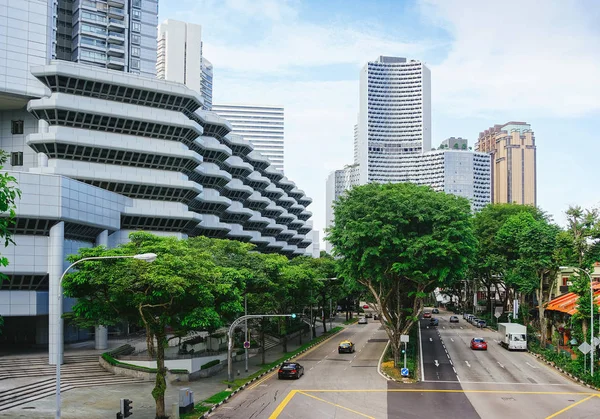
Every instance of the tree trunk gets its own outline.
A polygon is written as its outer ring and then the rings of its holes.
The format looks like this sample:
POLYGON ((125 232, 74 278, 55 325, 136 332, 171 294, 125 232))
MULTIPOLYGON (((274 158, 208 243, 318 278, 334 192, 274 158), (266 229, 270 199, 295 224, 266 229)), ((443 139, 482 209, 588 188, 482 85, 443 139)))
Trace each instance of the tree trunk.
POLYGON ((150 358, 154 358, 155 357, 154 336, 154 335, 148 325, 146 325, 146 341, 148 354, 150 358))
POLYGON ((538 313, 540 328, 540 344, 542 348, 546 348, 547 336, 547 322, 545 318, 545 310, 543 298, 543 290, 539 289, 535 291, 538 302, 538 313))
POLYGON ((261 323, 260 338, 262 351, 261 352, 261 359, 263 366, 266 362, 266 360, 265 355, 266 357, 265 348, 265 335, 264 330, 265 326, 265 322, 264 318, 261 319, 261 323))
POLYGON ((493 316, 492 306, 491 301, 492 303, 491 294, 491 284, 488 282, 486 282, 487 300, 487 309, 488 313, 493 316))
POLYGON ((164 332, 160 332, 156 334, 157 340, 156 356, 157 360, 157 371, 155 385, 154 389, 152 391, 152 395, 155 400, 156 406, 156 419, 168 419, 165 413, 165 401, 164 396, 166 389, 166 370, 164 365, 165 353, 165 347, 167 344, 167 340, 164 332))
POLYGON ((288 348, 287 350, 288 345, 287 328, 285 322, 287 321, 287 317, 284 317, 280 318, 280 329, 282 336, 282 342, 283 352, 287 354, 288 348))

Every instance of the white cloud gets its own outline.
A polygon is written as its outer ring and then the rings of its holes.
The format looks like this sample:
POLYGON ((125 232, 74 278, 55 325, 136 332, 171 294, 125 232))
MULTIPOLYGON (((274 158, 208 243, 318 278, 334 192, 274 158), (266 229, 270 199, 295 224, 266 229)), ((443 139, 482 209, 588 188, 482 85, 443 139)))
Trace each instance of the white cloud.
POLYGON ((530 117, 539 115, 578 116, 600 111, 600 80, 597 76, 600 66, 600 33, 594 23, 593 14, 587 14, 584 1, 557 1, 505 0, 501 2, 477 2, 461 0, 421 0, 420 5, 425 18, 448 30, 453 39, 448 55, 440 64, 431 66, 433 77, 432 87, 434 103, 439 110, 461 116, 491 115, 499 111, 513 111, 530 117))

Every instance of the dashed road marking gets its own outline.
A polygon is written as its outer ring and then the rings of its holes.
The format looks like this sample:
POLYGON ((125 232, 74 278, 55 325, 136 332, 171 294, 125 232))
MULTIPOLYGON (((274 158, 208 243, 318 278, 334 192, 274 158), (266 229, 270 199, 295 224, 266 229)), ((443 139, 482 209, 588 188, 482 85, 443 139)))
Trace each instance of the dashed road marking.
POLYGON ((465 361, 466 365, 470 368, 471 368, 471 366, 469 362, 467 361, 465 361))
POLYGON ((527 365, 534 369, 538 369, 538 367, 533 365, 528 362, 526 362, 527 365))
POLYGON ((433 339, 431 337, 429 338, 430 342, 433 342, 433 339))
POLYGON ((503 364, 502 365, 499 361, 497 362, 500 367, 504 369, 505 368, 503 364))

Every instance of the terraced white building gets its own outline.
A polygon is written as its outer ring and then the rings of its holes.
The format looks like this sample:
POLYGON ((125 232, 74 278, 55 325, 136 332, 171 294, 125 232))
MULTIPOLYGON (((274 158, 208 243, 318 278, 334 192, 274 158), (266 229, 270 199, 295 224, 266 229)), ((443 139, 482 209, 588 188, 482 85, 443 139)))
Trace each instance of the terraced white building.
MULTIPOLYGON (((66 266, 65 257, 81 248, 102 244, 111 247, 126 241, 130 232, 142 229, 156 234, 183 237, 201 235, 239 240, 255 244, 260 252, 276 252, 286 255, 303 255, 312 242, 311 213, 306 208, 312 201, 247 141, 232 133, 230 124, 215 114, 201 109, 202 101, 200 95, 181 84, 61 61, 51 61, 49 65, 34 66, 24 85, 36 85, 37 90, 22 90, 42 94, 31 96, 22 95, 19 102, 0 93, 0 125, 0 147, 11 154, 11 161, 5 167, 18 181, 23 195, 17 206, 16 243, 3 250, 11 263, 2 270, 9 278, 0 284, 0 315, 5 316, 5 334, 14 342, 42 345, 50 343, 50 363, 54 362, 54 336, 49 334, 55 314, 60 275, 66 266)), ((81 331, 68 327, 65 332, 66 342, 85 338, 81 331)))

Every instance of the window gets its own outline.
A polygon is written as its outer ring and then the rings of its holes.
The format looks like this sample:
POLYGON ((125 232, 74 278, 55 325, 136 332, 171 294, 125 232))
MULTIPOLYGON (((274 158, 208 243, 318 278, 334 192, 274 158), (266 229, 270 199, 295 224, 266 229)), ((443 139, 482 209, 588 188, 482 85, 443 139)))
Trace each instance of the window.
POLYGON ((106 32, 106 28, 102 28, 97 26, 87 24, 83 24, 81 25, 82 31, 85 31, 97 34, 106 35, 107 31, 106 32))
POLYGON ((131 39, 131 43, 135 45, 140 45, 141 43, 141 36, 136 34, 132 34, 131 39))
POLYGON ((131 68, 134 69, 139 70, 140 68, 140 61, 141 60, 132 58, 131 61, 131 68))
POLYGON ((14 166, 23 166, 23 152, 12 152, 11 155, 11 165, 14 166))
POLYGON ((135 57, 140 57, 140 55, 141 51, 139 47, 132 47, 131 50, 131 55, 135 57))
POLYGON ((84 11, 82 13, 82 18, 94 21, 100 23, 105 23, 108 21, 107 20, 106 16, 104 16, 84 11))
POLYGON ((106 54, 102 52, 93 51, 85 50, 82 49, 80 55, 81 59, 98 60, 102 61, 106 60, 106 54))
POLYGON ((137 32, 141 32, 141 24, 138 22, 133 22, 132 25, 132 31, 137 32))
POLYGON ((106 46, 106 42, 102 40, 88 37, 84 36, 81 36, 80 40, 81 44, 89 45, 97 47, 103 48, 106 46))
POLYGON ((23 134, 24 124, 23 120, 12 120, 11 123, 11 133, 14 134, 23 134))
POLYGON ((141 14, 142 14, 140 10, 132 9, 132 18, 135 20, 141 20, 141 14))
POLYGON ((141 0, 133 0, 132 2, 132 6, 135 8, 141 8, 141 0))

